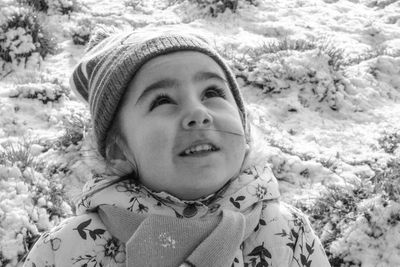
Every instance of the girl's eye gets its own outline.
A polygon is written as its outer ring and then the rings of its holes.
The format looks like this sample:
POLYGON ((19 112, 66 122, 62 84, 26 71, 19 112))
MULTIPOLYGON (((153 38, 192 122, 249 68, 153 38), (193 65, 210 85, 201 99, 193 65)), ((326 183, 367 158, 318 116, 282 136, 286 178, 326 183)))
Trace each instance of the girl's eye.
POLYGON ((220 88, 213 86, 211 87, 210 87, 205 90, 204 97, 211 98, 216 97, 220 97, 226 99, 226 95, 225 91, 221 88, 220 88))
POLYGON ((161 95, 157 95, 151 103, 150 106, 150 111, 157 107, 161 105, 173 103, 173 101, 168 95, 164 94, 159 94, 161 95))

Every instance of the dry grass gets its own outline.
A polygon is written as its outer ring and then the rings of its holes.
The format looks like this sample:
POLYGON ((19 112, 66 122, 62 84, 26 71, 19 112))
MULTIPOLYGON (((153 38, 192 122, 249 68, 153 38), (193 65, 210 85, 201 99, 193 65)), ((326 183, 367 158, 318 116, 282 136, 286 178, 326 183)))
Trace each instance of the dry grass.
POLYGON ((43 162, 33 155, 31 151, 32 145, 39 142, 30 138, 24 138, 19 141, 15 143, 6 144, 3 148, 0 153, 0 164, 12 166, 17 165, 22 171, 29 167, 39 171, 43 169, 43 162))

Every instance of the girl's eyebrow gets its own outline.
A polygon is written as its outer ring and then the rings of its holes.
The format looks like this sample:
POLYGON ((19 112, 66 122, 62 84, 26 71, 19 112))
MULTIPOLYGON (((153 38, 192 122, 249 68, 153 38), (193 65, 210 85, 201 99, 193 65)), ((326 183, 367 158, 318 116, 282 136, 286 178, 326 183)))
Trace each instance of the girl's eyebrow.
POLYGON ((206 71, 200 71, 202 72, 197 72, 193 77, 193 81, 199 82, 197 81, 202 81, 210 79, 217 79, 221 81, 221 82, 228 83, 225 78, 222 77, 218 74, 214 72, 206 71))
MULTIPOLYGON (((136 103, 138 103, 148 96, 149 95, 154 91, 162 89, 169 88, 178 87, 179 85, 179 80, 175 79, 166 78, 155 82, 151 84, 144 89, 142 93, 139 97, 136 103)), ((195 74, 192 79, 194 82, 198 82, 210 79, 215 79, 219 80, 224 83, 228 84, 228 83, 225 78, 222 77, 218 74, 214 72, 206 71, 200 71, 195 74)))
POLYGON ((144 89, 142 93, 139 97, 136 103, 138 103, 149 95, 154 91, 159 90, 165 88, 178 87, 179 83, 180 82, 176 79, 170 79, 166 78, 168 79, 162 79, 151 84, 144 89))

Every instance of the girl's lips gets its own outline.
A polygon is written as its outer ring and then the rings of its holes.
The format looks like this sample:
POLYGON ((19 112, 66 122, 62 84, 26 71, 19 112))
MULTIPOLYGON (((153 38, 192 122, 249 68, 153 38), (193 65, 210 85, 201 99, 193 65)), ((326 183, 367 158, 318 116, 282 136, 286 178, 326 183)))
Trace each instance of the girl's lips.
POLYGON ((179 152, 179 156, 199 156, 206 155, 210 153, 215 152, 220 150, 220 148, 211 142, 209 141, 199 140, 194 142, 186 148, 180 153, 179 152))

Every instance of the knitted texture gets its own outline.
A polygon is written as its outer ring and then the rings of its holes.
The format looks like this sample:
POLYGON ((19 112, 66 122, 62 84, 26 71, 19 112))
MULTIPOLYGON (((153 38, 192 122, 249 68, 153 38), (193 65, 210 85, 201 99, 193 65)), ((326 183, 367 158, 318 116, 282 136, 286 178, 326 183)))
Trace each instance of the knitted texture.
POLYGON ((243 213, 227 210, 223 210, 220 216, 214 216, 200 220, 194 220, 153 214, 148 216, 133 213, 111 205, 99 205, 98 214, 112 235, 126 244, 127 266, 158 266, 173 267, 182 265, 199 267, 224 266, 231 266, 234 256, 244 239, 252 233, 258 222, 262 206, 260 202, 246 217, 243 213))
MULTIPOLYGON (((109 35, 102 33, 94 35, 93 39, 89 44, 89 49, 79 64, 75 67, 70 81, 72 89, 76 91, 83 99, 89 103, 95 136, 99 152, 105 157, 105 145, 107 133, 111 126, 118 109, 119 104, 130 82, 141 67, 148 61, 158 56, 179 51, 195 51, 200 52, 210 57, 221 67, 225 74, 234 98, 239 109, 242 115, 242 121, 245 132, 248 133, 249 127, 247 127, 246 114, 242 96, 234 75, 223 59, 206 41, 199 37, 190 34, 168 33, 161 33, 157 36, 153 35, 150 39, 142 34, 134 32, 109 35)), ((249 134, 245 136, 249 140, 249 134)))

